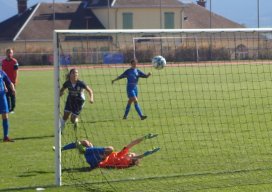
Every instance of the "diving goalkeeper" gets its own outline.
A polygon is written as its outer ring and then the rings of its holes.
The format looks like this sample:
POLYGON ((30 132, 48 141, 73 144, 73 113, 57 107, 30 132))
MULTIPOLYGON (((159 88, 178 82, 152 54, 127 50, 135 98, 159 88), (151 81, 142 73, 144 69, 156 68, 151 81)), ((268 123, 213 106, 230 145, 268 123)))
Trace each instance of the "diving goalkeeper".
POLYGON ((116 152, 112 151, 114 150, 112 146, 104 147, 97 147, 93 146, 93 144, 87 140, 77 141, 75 143, 71 143, 62 147, 62 151, 70 149, 77 148, 78 149, 80 153, 84 154, 87 163, 90 165, 91 169, 98 168, 96 167, 105 168, 117 168, 121 169, 124 168, 128 168, 139 164, 139 163, 142 158, 152 154, 160 150, 160 148, 158 147, 151 150, 147 151, 142 154, 138 155, 135 153, 130 152, 130 149, 134 146, 138 144, 147 139, 150 139, 158 136, 158 134, 151 134, 151 133, 146 135, 132 141, 127 145, 121 150, 122 151, 116 152))

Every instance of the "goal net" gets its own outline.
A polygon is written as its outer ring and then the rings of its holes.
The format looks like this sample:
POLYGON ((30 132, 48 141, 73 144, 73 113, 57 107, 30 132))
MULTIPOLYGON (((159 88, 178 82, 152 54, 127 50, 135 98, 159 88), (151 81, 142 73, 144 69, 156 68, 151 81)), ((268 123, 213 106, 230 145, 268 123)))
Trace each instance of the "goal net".
POLYGON ((105 30, 101 31, 79 30, 74 31, 60 30, 55 31, 55 85, 56 165, 56 181, 58 185, 63 184, 78 185, 86 189, 92 189, 106 191, 189 191, 195 190, 257 184, 270 182, 272 163, 271 149, 272 123, 272 29, 203 29, 199 30, 105 30), (132 148, 131 152, 141 154, 155 147, 160 147, 159 151, 142 159, 139 165, 124 169, 113 169, 97 168, 91 171, 83 155, 74 150, 60 151, 60 147, 80 139, 87 139, 97 146, 113 146, 115 150, 119 151, 131 141, 149 133, 159 134, 154 138, 146 140, 132 148), (80 79, 93 89, 94 103, 90 104, 88 95, 85 90, 86 100, 79 117, 77 128, 68 119, 61 135, 59 119, 63 117, 67 91, 60 98, 59 91, 66 79, 67 74, 71 68, 77 68, 80 79), (143 114, 148 117, 142 121, 132 103, 127 119, 123 119, 128 100, 126 88, 127 80, 121 79, 112 85, 112 81, 130 67, 130 60, 137 57, 138 63, 137 67, 145 73, 153 73, 149 78, 140 78, 138 84, 138 103, 143 114), (167 61, 167 66, 160 71, 152 67, 151 60, 155 55, 162 55, 167 61))

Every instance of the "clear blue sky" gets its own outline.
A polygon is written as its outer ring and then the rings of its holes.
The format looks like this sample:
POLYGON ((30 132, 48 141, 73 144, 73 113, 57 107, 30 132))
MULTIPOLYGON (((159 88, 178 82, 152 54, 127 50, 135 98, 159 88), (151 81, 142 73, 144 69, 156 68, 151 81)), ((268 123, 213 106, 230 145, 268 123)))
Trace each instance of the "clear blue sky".
MULTIPOLYGON (((211 7, 212 12, 214 12, 227 18, 240 24, 244 24, 247 27, 257 27, 258 25, 258 19, 260 27, 272 27, 272 0, 207 0, 207 4, 206 8, 210 10, 211 7), (258 4, 259 6, 259 20, 258 17, 258 4), (210 3, 211 1, 211 5, 210 7, 210 3)), ((196 2, 196 0, 193 1, 196 2)))
MULTIPOLYGON (((207 0, 207 5, 206 7, 209 11, 210 7, 213 13, 214 12, 240 24, 244 24, 247 27, 258 27, 258 18, 257 11, 257 6, 259 1, 259 23, 260 27, 272 27, 272 0, 207 0), (211 1, 211 6, 209 5, 211 1)), ((17 12, 17 0, 0 0, 0 22, 16 14, 17 12)), ((65 2, 68 0, 28 0, 28 6, 31 6, 39 2, 65 2)), ((198 0, 180 0, 182 1, 190 2, 195 2, 198 0)))

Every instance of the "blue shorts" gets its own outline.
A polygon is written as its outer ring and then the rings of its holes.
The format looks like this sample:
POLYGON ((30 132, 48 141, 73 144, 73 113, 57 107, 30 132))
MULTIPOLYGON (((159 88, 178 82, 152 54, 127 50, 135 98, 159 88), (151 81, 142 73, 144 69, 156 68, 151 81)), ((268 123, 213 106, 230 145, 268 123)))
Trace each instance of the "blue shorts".
POLYGON ((6 94, 0 94, 0 114, 10 113, 9 112, 9 110, 7 101, 6 94))
POLYGON ((87 162, 93 170, 95 168, 99 165, 100 162, 104 160, 105 152, 105 148, 101 147, 88 147, 90 148, 86 148, 86 151, 84 155, 87 162))
POLYGON ((127 88, 127 94, 128 98, 137 97, 138 97, 138 91, 137 87, 133 87, 135 88, 127 88))

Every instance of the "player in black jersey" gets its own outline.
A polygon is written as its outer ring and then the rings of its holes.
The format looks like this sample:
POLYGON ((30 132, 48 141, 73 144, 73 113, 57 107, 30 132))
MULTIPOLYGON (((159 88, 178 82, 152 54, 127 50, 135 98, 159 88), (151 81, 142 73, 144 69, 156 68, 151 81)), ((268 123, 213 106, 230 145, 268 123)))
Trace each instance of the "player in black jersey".
POLYGON ((78 75, 78 70, 74 68, 69 71, 69 72, 67 76, 67 79, 60 90, 60 96, 62 96, 63 95, 65 90, 68 89, 68 94, 65 105, 63 117, 61 120, 61 129, 63 132, 65 125, 65 124, 69 117, 70 115, 71 122, 75 125, 73 126, 77 127, 78 120, 78 117, 81 111, 85 101, 84 90, 86 90, 89 96, 90 102, 90 104, 94 102, 92 89, 87 85, 86 85, 84 81, 79 80, 78 75))

